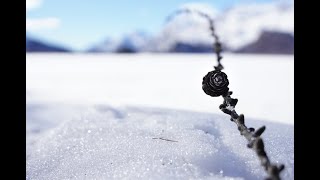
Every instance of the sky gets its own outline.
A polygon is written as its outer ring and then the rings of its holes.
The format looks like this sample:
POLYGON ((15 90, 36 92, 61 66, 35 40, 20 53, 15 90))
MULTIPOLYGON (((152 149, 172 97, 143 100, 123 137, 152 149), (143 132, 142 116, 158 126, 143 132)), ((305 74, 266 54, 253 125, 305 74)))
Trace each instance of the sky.
POLYGON ((250 3, 266 3, 275 1, 273 0, 202 0, 198 1, 192 0, 128 0, 26 0, 26 35, 32 37, 63 46, 78 51, 87 49, 94 45, 103 41, 109 37, 118 37, 136 31, 140 31, 153 34, 159 31, 163 25, 167 16, 183 5, 190 4, 209 6, 213 8, 219 12, 236 5, 250 3))

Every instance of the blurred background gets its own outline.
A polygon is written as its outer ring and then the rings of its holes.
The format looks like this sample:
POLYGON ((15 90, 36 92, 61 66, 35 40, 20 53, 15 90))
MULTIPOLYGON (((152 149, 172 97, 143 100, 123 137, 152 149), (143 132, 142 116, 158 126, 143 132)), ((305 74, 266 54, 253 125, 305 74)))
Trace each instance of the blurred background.
POLYGON ((26 71, 26 89, 28 106, 60 104, 89 105, 101 104, 113 106, 137 106, 171 108, 222 114, 219 108, 222 99, 208 97, 203 91, 201 87, 202 78, 208 71, 212 71, 216 61, 213 46, 214 40, 209 29, 208 21, 196 14, 182 14, 171 16, 177 11, 183 9, 197 10, 205 13, 214 19, 215 30, 223 45, 222 63, 228 76, 230 83, 229 88, 234 92, 234 96, 239 99, 238 110, 254 118, 272 120, 285 123, 293 124, 293 105, 294 19, 294 4, 292 0, 205 0, 201 1, 183 0, 158 1, 144 0, 135 1, 131 0, 26 0, 26 58, 27 62, 26 71))
POLYGON ((106 53, 128 53, 151 52, 179 52, 208 53, 213 52, 212 45, 213 40, 209 32, 207 21, 194 15, 180 15, 167 22, 167 18, 174 12, 184 8, 200 10, 207 13, 214 19, 217 33, 221 38, 225 51, 236 53, 286 54, 294 54, 294 5, 293 0, 207 0, 200 1, 184 0, 159 1, 141 0, 137 1, 127 0, 70 0, 66 1, 60 0, 26 0, 26 52, 57 52, 106 53))

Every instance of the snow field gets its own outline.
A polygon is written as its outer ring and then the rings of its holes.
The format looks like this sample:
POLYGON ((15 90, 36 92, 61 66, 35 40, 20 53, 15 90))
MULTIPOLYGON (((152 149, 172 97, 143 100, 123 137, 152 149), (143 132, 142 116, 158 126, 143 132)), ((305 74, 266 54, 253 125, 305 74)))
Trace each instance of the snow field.
MULTIPOLYGON (((60 103, 92 105, 97 103, 118 106, 126 105, 149 106, 215 113, 221 113, 218 107, 222 102, 223 98, 212 98, 204 93, 201 85, 203 76, 213 69, 216 62, 214 54, 146 54, 124 55, 103 54, 99 55, 93 54, 49 55, 45 54, 27 54, 26 84, 27 102, 52 103, 60 103)), ((294 122, 293 110, 294 100, 293 56, 247 55, 225 54, 221 62, 225 67, 224 71, 227 75, 230 83, 229 88, 233 93, 232 97, 240 99, 237 105, 237 112, 242 113, 249 117, 290 124, 294 122)))
MULTIPOLYGON (((27 148, 27 179, 262 179, 265 174, 254 152, 246 147, 245 137, 240 136, 235 124, 228 120, 227 116, 166 109, 148 108, 126 107, 115 109, 111 107, 100 105, 82 111, 82 115, 77 118, 60 123, 56 127, 42 133, 42 137, 27 148), (173 140, 168 141, 162 139, 173 140)), ((267 151, 273 162, 285 163, 286 168, 283 174, 283 179, 293 179, 293 127, 289 125, 280 125, 269 122, 253 121, 248 118, 248 124, 255 127, 263 125, 268 126, 264 136, 267 151)))
MULTIPOLYGON (((222 98, 213 98, 206 95, 201 88, 202 77, 216 64, 213 54, 144 54, 124 55, 102 54, 98 55, 86 54, 27 54, 26 84, 27 118, 27 165, 27 179, 180 179, 263 179, 266 175, 255 153, 246 147, 247 142, 239 133, 234 123, 230 121, 228 116, 222 113, 218 107, 222 102, 222 98)), ((229 88, 235 93, 231 96, 239 99, 236 109, 238 113, 244 113, 247 126, 257 128, 266 125, 266 131, 262 136, 265 142, 265 148, 271 162, 284 163, 286 167, 281 176, 286 180, 293 179, 294 174, 293 115, 293 56, 247 55, 225 54, 222 62, 230 82, 229 88)))

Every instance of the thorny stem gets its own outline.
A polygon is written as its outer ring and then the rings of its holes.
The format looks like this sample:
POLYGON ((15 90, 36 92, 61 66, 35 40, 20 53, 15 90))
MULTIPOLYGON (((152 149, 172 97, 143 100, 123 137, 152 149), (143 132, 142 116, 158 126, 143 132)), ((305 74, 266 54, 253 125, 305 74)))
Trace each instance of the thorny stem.
MULTIPOLYGON (((235 112, 235 107, 239 99, 231 99, 232 91, 228 91, 227 95, 223 96, 224 100, 223 103, 219 107, 223 112, 231 116, 231 120, 236 124, 241 135, 242 135, 246 138, 248 142, 247 147, 253 149, 257 155, 260 160, 261 164, 268 175, 267 180, 280 180, 280 172, 286 167, 282 164, 280 165, 272 164, 270 161, 264 148, 264 142, 260 136, 264 132, 266 127, 264 126, 260 127, 257 131, 253 127, 247 128, 245 124, 244 115, 242 114, 238 115, 236 111, 235 112)), ((220 62, 222 58, 221 53, 222 49, 221 44, 218 37, 215 33, 214 29, 213 20, 210 16, 202 12, 188 9, 184 9, 175 12, 172 16, 169 16, 169 21, 173 17, 179 14, 186 13, 194 13, 199 15, 207 19, 209 23, 210 27, 211 34, 215 40, 214 46, 214 50, 217 56, 218 65, 213 67, 217 70, 221 70, 224 68, 220 62)))
POLYGON ((263 132, 264 132, 266 127, 264 126, 260 127, 257 131, 253 128, 248 128, 246 127, 243 114, 238 115, 234 108, 237 103, 238 100, 236 99, 231 98, 232 91, 229 91, 227 95, 223 97, 224 99, 223 104, 221 104, 219 108, 225 113, 230 115, 231 117, 231 121, 235 122, 241 135, 243 135, 248 141, 247 147, 253 149, 256 153, 260 160, 261 164, 264 168, 266 172, 269 176, 266 180, 280 180, 280 172, 284 169, 284 165, 282 164, 278 166, 276 164, 272 164, 269 159, 264 149, 264 143, 261 137, 260 137, 263 132))

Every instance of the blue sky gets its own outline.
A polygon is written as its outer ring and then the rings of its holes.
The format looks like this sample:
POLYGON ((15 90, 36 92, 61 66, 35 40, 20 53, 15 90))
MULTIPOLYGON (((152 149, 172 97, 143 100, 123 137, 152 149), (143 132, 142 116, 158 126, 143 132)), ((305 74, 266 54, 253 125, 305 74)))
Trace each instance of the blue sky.
POLYGON ((27 4, 27 20, 26 18, 27 25, 26 29, 28 35, 39 38, 43 40, 62 45, 77 50, 81 50, 86 49, 93 45, 102 41, 108 37, 115 37, 135 31, 143 31, 152 34, 160 30, 164 22, 166 17, 182 5, 188 3, 202 3, 207 4, 220 11, 237 4, 272 2, 274 0, 204 0, 200 1, 182 0, 26 0, 27 4))

